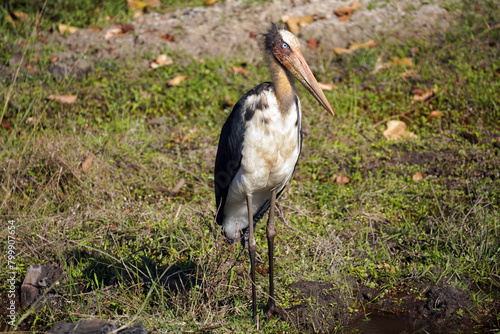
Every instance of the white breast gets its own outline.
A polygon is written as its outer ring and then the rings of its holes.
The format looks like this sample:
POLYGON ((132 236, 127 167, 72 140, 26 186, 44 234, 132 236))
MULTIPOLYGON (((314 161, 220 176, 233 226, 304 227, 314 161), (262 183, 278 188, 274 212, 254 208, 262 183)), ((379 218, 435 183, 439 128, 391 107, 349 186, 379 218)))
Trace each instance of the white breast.
POLYGON ((253 211, 255 215, 259 209, 270 197, 271 190, 275 189, 279 191, 284 188, 292 176, 300 151, 300 128, 301 124, 300 101, 293 105, 289 113, 281 113, 273 90, 267 90, 259 94, 248 98, 245 105, 249 108, 262 105, 262 109, 256 109, 251 119, 245 122, 246 126, 242 152, 241 167, 231 183, 225 207, 224 229, 226 234, 230 239, 234 239, 239 230, 244 229, 248 226, 248 221, 246 203, 247 194, 252 194, 253 200, 253 211), (258 99, 266 99, 268 103, 259 103, 258 99))

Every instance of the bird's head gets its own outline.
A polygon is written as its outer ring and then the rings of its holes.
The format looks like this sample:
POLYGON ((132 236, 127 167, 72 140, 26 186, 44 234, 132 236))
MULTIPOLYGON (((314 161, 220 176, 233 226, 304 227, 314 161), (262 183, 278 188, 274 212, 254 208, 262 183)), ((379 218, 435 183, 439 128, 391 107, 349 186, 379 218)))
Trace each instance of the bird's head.
POLYGON ((315 98, 328 112, 334 115, 333 110, 309 67, 301 53, 299 40, 294 34, 284 28, 272 23, 272 26, 264 36, 264 44, 265 50, 271 53, 273 57, 287 69, 315 98))

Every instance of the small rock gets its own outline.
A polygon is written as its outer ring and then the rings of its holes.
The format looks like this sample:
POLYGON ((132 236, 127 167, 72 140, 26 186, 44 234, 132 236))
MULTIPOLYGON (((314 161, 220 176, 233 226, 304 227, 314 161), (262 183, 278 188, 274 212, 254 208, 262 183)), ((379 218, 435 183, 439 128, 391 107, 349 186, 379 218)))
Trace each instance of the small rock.
POLYGON ((63 273, 63 270, 54 266, 45 264, 35 264, 29 266, 24 280, 21 286, 21 303, 23 307, 27 307, 34 303, 37 298, 42 294, 45 289, 50 289, 61 277, 63 273))

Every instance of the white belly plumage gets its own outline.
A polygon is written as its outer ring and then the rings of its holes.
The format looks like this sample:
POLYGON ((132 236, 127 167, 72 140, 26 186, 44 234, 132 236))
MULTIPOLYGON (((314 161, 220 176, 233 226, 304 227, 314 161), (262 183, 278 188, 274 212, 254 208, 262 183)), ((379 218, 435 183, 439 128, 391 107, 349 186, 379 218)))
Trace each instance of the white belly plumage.
MULTIPOLYGON (((266 92, 268 105, 262 110, 256 110, 252 118, 246 122, 245 137, 243 142, 241 166, 230 185, 226 201, 223 224, 225 233, 229 239, 234 240, 238 235, 239 231, 249 226, 246 198, 248 194, 252 194, 253 212, 254 216, 269 198, 273 189, 279 191, 284 188, 292 176, 300 153, 301 138, 300 131, 300 102, 296 103, 293 111, 283 114, 279 110, 275 95, 270 92, 266 92)), ((253 104, 251 96, 246 103, 253 104)))

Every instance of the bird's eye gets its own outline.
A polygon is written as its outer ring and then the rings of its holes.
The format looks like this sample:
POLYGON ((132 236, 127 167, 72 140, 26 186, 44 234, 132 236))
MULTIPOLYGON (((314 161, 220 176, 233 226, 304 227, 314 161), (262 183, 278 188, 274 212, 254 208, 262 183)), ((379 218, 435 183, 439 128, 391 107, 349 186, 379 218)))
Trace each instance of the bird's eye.
POLYGON ((287 43, 283 43, 282 46, 283 49, 287 49, 289 47, 287 43))

